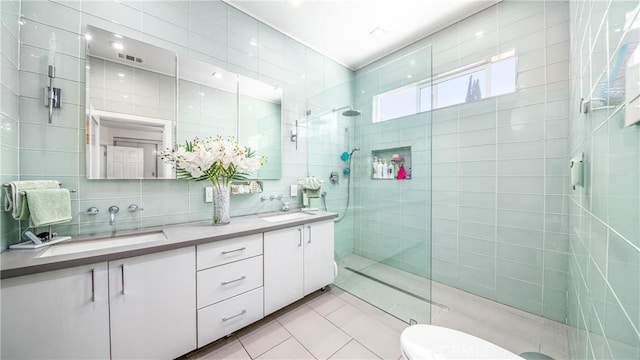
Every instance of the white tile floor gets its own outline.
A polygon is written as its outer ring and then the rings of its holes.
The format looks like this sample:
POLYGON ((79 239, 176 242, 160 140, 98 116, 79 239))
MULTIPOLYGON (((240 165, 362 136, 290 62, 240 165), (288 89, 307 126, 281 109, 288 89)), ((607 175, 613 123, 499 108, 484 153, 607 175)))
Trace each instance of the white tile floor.
POLYGON ((335 286, 331 286, 326 291, 313 293, 305 298, 226 338, 218 341, 183 357, 185 359, 390 359, 396 360, 401 358, 399 338, 401 331, 408 325, 335 286))
MULTIPOLYGON (((185 356, 187 359, 401 359, 399 335, 408 324, 351 294, 332 285, 327 291, 315 293, 226 338, 185 356)), ((349 265, 375 265, 367 273, 383 277, 385 281, 392 283, 403 282, 420 295, 447 307, 433 306, 362 277, 352 277, 353 273, 348 273, 350 290, 356 289, 355 293, 373 298, 376 305, 416 319, 430 314, 434 325, 444 326, 466 332, 487 340, 515 353, 532 352, 541 352, 559 360, 568 358, 567 333, 566 326, 435 282, 430 286, 425 286, 429 281, 380 264, 373 264, 362 259, 352 258, 349 265)), ((336 284, 344 286, 344 277, 337 280, 336 284)))

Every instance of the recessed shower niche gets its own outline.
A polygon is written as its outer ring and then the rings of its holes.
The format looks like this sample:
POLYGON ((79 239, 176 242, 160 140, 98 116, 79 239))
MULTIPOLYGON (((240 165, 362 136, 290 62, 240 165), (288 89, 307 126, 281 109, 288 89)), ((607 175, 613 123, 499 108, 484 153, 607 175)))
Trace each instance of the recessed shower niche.
POLYGON ((371 152, 371 179, 376 180, 410 180, 412 168, 411 163, 411 146, 401 147, 373 150, 371 152))

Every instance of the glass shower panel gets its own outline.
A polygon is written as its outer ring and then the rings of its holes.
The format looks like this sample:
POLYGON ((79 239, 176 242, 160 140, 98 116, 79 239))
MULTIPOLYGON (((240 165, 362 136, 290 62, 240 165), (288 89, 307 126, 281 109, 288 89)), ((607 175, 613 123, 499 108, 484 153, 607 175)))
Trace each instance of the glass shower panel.
POLYGON ((335 285, 406 322, 430 323, 431 304, 431 112, 424 112, 377 123, 372 122, 374 95, 419 82, 423 88, 431 76, 431 47, 423 47, 384 64, 358 74, 352 81, 309 99, 308 106, 311 111, 306 120, 308 136, 308 163, 309 175, 323 177, 323 197, 316 202, 321 208, 340 214, 336 223, 335 255, 339 270, 335 285), (375 163, 391 173, 383 178, 374 177, 375 163), (338 182, 330 182, 332 172, 337 173, 338 182))

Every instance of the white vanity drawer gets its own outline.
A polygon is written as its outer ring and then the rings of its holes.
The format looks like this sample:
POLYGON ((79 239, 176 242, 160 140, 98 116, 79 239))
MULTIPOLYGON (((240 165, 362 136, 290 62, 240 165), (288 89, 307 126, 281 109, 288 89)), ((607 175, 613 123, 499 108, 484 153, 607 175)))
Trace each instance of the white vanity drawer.
POLYGON ((263 236, 261 233, 252 235, 219 241, 197 246, 197 270, 200 270, 263 254, 263 236))
POLYGON ((197 272, 197 305, 199 309, 256 288, 263 286, 263 257, 262 255, 247 259, 200 271, 197 272))
POLYGON ((198 347, 201 347, 220 338, 263 318, 263 288, 261 287, 208 307, 198 310, 198 347))

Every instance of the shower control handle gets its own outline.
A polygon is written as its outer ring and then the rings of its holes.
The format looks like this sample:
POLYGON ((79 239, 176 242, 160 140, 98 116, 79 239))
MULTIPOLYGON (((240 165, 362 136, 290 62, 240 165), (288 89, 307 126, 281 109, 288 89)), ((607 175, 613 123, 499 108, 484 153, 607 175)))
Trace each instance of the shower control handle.
POLYGON ((330 174, 329 178, 329 182, 332 184, 339 184, 339 179, 338 174, 336 171, 332 171, 330 174))

